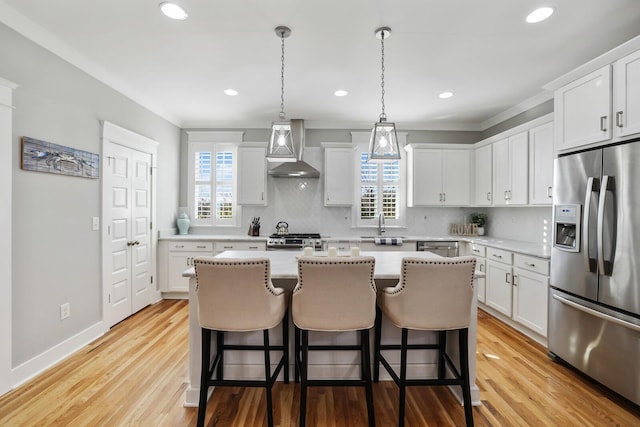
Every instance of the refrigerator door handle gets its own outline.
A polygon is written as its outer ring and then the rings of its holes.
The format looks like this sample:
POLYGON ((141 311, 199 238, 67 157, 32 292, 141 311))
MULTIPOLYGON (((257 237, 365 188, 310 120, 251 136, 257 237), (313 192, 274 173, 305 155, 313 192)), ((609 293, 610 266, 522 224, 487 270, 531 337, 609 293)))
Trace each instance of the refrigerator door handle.
POLYGON ((606 275, 611 275, 612 271, 612 262, 604 259, 604 212, 607 192, 615 192, 615 182, 613 176, 604 175, 602 181, 600 192, 600 196, 598 204, 597 229, 597 239, 598 261, 598 265, 600 273, 606 275))
POLYGON ((589 233, 590 217, 590 208, 593 191, 597 191, 598 179, 593 177, 589 177, 587 182, 585 194, 584 209, 583 207, 582 232, 583 254, 586 270, 587 272, 592 273, 596 271, 596 259, 590 257, 589 248, 590 237, 589 233))
POLYGON ((640 326, 625 321, 590 308, 574 302, 563 297, 553 293, 552 298, 564 304, 574 308, 578 310, 599 318, 616 324, 635 331, 640 333, 640 326))

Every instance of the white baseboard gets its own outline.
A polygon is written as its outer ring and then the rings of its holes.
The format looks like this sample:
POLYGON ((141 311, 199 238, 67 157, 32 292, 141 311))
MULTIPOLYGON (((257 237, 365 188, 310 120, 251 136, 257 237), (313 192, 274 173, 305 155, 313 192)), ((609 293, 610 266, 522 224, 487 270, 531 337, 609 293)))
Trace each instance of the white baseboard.
POLYGON ((103 322, 101 321, 49 349, 16 367, 11 370, 14 385, 12 388, 14 389, 35 377, 66 358, 75 352, 106 333, 103 322))

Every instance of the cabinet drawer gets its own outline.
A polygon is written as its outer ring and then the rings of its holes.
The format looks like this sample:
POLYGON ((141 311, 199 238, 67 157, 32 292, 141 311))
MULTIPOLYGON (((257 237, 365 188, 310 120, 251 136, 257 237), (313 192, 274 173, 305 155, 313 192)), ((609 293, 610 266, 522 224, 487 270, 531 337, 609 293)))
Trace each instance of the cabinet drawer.
POLYGON ((193 251, 200 252, 198 251, 207 252, 213 252, 213 246, 212 242, 187 242, 181 241, 183 242, 169 242, 169 251, 193 251))
POLYGON ((215 243, 215 252, 217 253, 230 250, 266 250, 266 243, 262 241, 257 242, 255 241, 220 241, 215 243))
POLYGON ((478 257, 485 257, 486 255, 486 248, 487 247, 479 245, 473 244, 471 246, 471 255, 478 257))
POLYGON ((512 254, 511 252, 498 249, 494 248, 487 248, 487 259, 499 262, 510 265, 512 264, 512 254))
POLYGON ((518 254, 514 254, 514 261, 513 259, 514 266, 527 270, 541 274, 547 276, 549 275, 549 261, 544 259, 523 255, 518 254))

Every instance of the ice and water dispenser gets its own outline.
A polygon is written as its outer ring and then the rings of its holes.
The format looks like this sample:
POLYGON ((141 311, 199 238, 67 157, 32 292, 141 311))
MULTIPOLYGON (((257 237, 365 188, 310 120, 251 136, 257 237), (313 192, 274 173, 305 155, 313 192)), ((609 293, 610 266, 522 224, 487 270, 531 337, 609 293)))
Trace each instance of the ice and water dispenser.
POLYGON ((555 238, 553 243, 554 247, 571 252, 580 252, 581 209, 581 205, 577 204, 555 206, 554 219, 555 238))

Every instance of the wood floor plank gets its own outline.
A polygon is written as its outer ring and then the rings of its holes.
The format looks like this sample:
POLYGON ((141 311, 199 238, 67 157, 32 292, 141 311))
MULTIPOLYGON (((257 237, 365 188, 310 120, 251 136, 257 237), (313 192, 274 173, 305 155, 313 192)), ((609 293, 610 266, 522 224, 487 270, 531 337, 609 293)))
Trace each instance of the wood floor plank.
MULTIPOLYGON (((188 376, 188 305, 186 301, 166 300, 153 305, 120 323, 102 337, 26 384, 0 398, 0 426, 194 426, 198 409, 182 407, 188 376)), ((543 347, 480 310, 478 322, 477 382, 483 406, 473 408, 475 426, 640 426, 640 408, 568 367, 551 361, 543 347)), ((368 425, 364 389, 349 387, 311 387, 309 391, 308 426, 351 427, 368 425)), ((258 388, 219 387, 214 392, 207 409, 206 425, 220 427, 266 426, 265 391, 258 388)), ((409 387, 407 393, 407 426, 435 427, 464 425, 464 410, 446 387, 409 387)), ((299 385, 277 382, 273 389, 275 425, 281 427, 297 426, 299 417, 299 385)), ((384 427, 397 425, 399 391, 391 380, 374 384, 374 400, 377 425, 384 427)))

